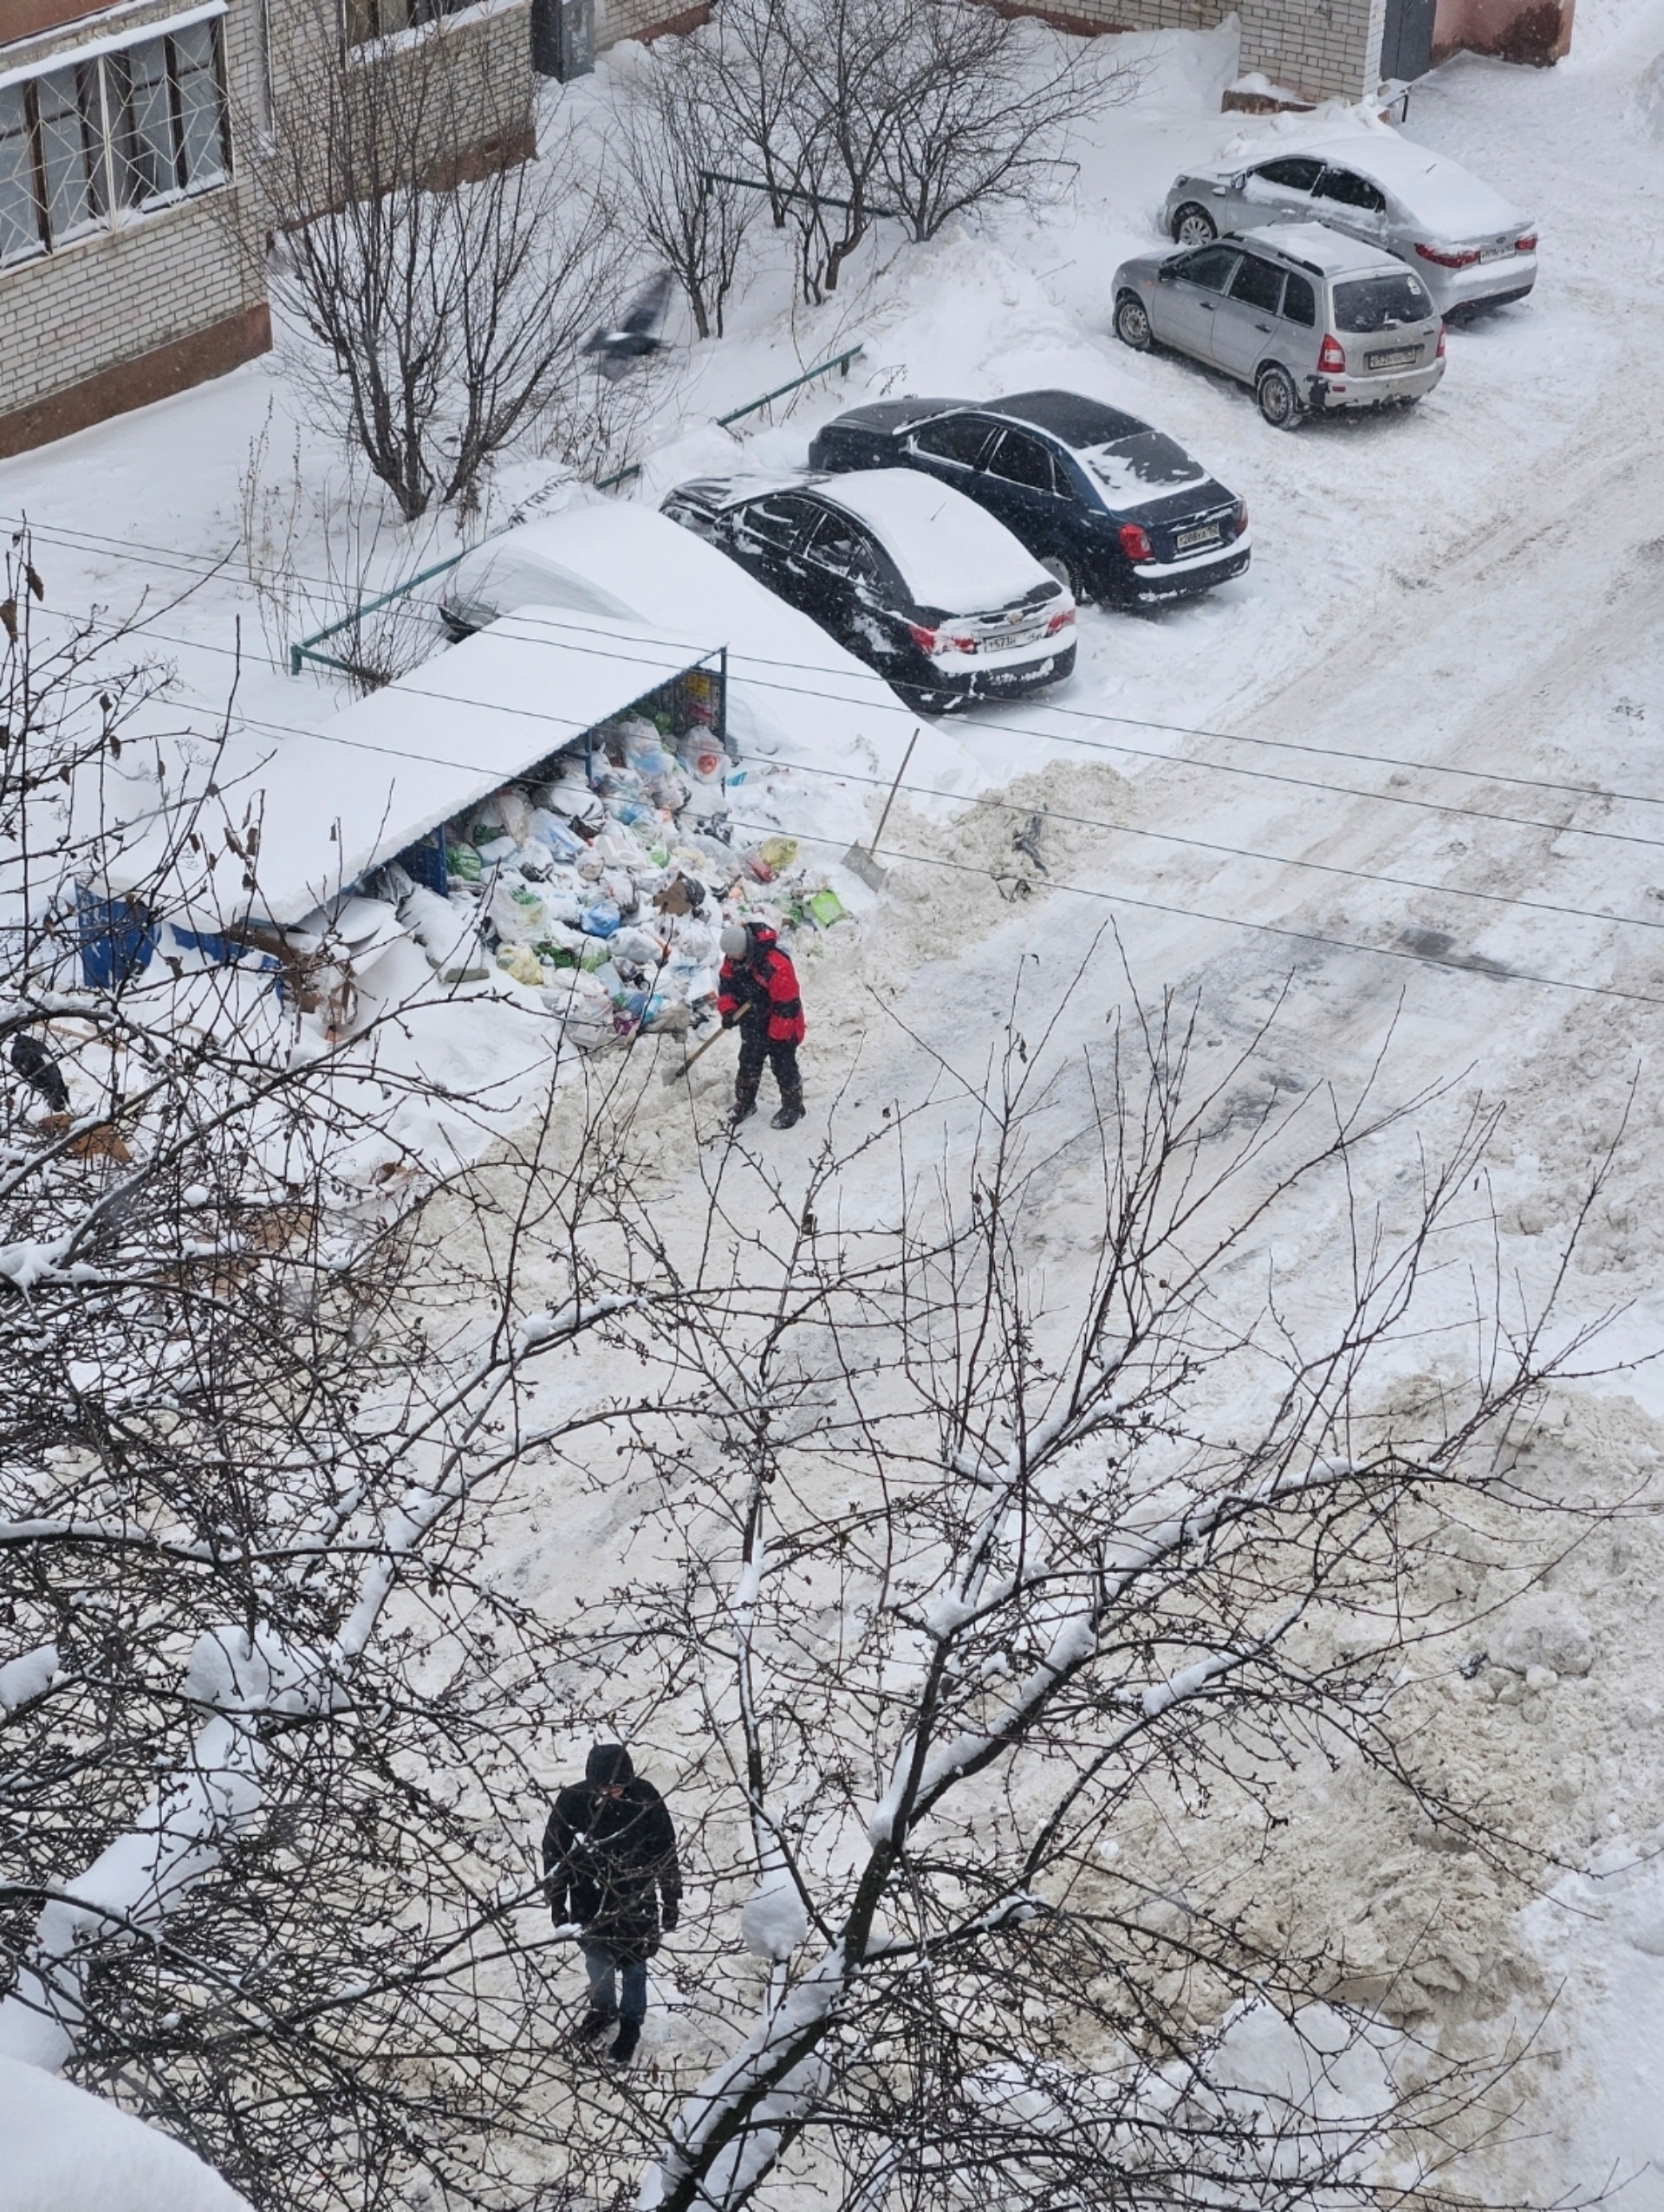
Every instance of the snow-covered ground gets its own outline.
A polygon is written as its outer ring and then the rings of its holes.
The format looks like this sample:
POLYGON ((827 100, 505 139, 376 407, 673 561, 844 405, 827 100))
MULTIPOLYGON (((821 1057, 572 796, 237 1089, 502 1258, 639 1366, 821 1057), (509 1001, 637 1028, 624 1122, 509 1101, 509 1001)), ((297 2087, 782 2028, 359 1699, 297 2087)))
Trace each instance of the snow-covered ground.
MULTIPOLYGON (((1251 504, 1257 550, 1249 575, 1200 603, 1149 618, 1089 613, 1074 681, 1048 701, 954 723, 887 830, 894 881, 852 944, 830 935, 805 963, 811 1107, 844 1087, 845 1135, 922 1080, 924 1044, 980 1063, 1022 962, 1060 986, 1097 932, 1113 923, 1141 987, 1202 988, 1219 1036, 1238 1038, 1292 978, 1277 1033, 1283 1078, 1355 1086, 1383 1045, 1395 1093, 1440 1078, 1508 1104, 1489 1165, 1508 1266, 1530 1278, 1593 1155, 1628 1117, 1621 1161, 1566 1296, 1576 1319, 1615 1309, 1604 1359, 1648 1361, 1664 1342, 1658 1181, 1664 1129, 1652 1079, 1664 1005, 1664 444, 1654 397, 1664 323, 1664 101, 1656 89, 1664 0, 1582 0, 1573 55, 1550 73, 1459 58, 1414 90, 1408 133, 1459 158, 1537 217, 1544 272, 1532 300, 1452 335, 1446 379, 1407 415, 1272 433, 1243 390, 1175 359, 1130 355, 1108 336, 1108 280, 1122 256, 1151 244, 1155 211, 1177 167, 1336 124, 1219 114, 1236 61, 1228 36, 1170 34, 1102 43, 1141 67, 1137 98, 1102 117, 1067 206, 874 257, 824 309, 790 311, 779 271, 752 287, 729 338, 667 370, 661 413, 695 426, 860 338, 861 362, 743 445, 770 465, 800 461, 815 425, 860 398, 906 391, 982 395, 1060 383, 1115 400, 1178 437, 1251 504), (1040 811, 1044 875, 1008 899, 1011 834, 1040 811)), ((1505 1665, 1426 1686, 1429 1720, 1458 1770, 1549 1856, 1552 1880, 1537 1903, 1433 1848, 1360 1784, 1310 1801, 1273 1869, 1243 1865, 1244 1885, 1286 1883, 1310 1929, 1397 1942, 1433 1917, 1447 1937, 1425 1981, 1429 2012, 1453 2033, 1557 2000, 1547 2033, 1558 2068, 1494 2183, 1550 2198, 1624 2181, 1623 2207, 1664 2212, 1664 1629, 1656 1609, 1664 1551, 1646 1513, 1589 1542, 1550 1576, 1541 1599, 1583 1654, 1526 1696, 1505 1665)), ((178 605, 163 605, 236 543, 250 440, 295 403, 266 364, 0 467, 0 516, 29 515, 53 600, 158 604, 153 633, 206 712, 226 692, 237 616, 258 631, 235 560, 178 605)), ((1542 1450, 1568 1488, 1656 1506, 1664 1365, 1644 1364, 1567 1397, 1542 1450)), ((910 725, 900 709, 873 759, 779 782, 757 820, 840 849, 910 725)), ((328 684, 245 668, 238 706, 263 726, 310 721, 338 703, 328 684)), ((640 497, 738 452, 728 434, 692 426, 650 458, 640 497)), ((666 1207, 697 1203, 688 1104, 660 1097, 666 1207)), ((536 1553, 553 1587, 587 1571, 575 1529, 610 1544, 611 1509, 563 1514, 561 1545, 536 1553)), ((1093 1034, 1122 985, 1108 945, 1063 1017, 1063 1038, 1093 1034)), ((1334 1218, 1313 1209, 1281 1271, 1322 1277, 1334 1218)), ((302 529, 299 564, 329 574, 316 521, 302 529)), ((695 1085, 692 1114, 708 1125, 722 1083, 695 1085)), ((579 99, 601 103, 622 59, 605 63, 579 99)), ((528 463, 504 488, 518 497, 549 473, 528 463)))

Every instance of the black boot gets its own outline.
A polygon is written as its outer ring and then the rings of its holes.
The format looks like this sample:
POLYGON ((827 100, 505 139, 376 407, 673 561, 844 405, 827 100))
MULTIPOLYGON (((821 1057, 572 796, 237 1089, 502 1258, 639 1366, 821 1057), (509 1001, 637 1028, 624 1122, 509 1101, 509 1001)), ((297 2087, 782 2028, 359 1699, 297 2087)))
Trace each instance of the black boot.
POLYGON ((575 2032, 575 2040, 582 2046, 595 2044, 615 2022, 617 2015, 592 2007, 583 2017, 575 2032))
POLYGON ((777 1129, 790 1129, 804 1117, 805 1109, 801 1092, 783 1095, 782 1103, 771 1120, 770 1126, 777 1129))
POLYGON ((640 2023, 634 2021, 621 2021, 617 2036, 610 2048, 608 2057, 613 2063, 621 2066, 628 2065, 634 2057, 640 2040, 641 2030, 640 2023))
POLYGON ((737 1090, 735 1103, 729 1117, 731 1127, 737 1128, 755 1112, 757 1105, 757 1090, 754 1086, 749 1090, 743 1088, 737 1090))

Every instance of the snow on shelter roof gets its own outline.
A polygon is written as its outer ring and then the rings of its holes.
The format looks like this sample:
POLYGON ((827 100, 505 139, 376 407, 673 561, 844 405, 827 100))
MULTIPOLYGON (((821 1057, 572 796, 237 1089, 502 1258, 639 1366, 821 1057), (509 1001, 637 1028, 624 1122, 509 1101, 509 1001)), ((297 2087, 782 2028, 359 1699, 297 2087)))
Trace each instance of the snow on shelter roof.
POLYGON ((718 659, 720 650, 640 623, 534 606, 522 608, 347 709, 317 730, 287 736, 224 794, 235 815, 250 810, 260 823, 257 890, 242 895, 242 912, 221 911, 223 921, 249 918, 290 927, 426 834, 678 676, 718 659))

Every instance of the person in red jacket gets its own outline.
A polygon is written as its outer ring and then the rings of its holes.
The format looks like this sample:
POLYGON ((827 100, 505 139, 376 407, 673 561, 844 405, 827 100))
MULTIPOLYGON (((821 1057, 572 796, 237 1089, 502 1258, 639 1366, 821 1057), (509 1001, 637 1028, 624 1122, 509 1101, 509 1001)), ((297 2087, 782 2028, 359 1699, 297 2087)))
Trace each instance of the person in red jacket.
POLYGON ((776 932, 764 924, 729 922, 721 934, 723 955, 717 1005, 725 1027, 739 1026, 740 1045, 732 1122, 738 1125, 755 1110, 764 1061, 771 1065, 782 1102, 770 1126, 787 1129, 803 1117, 804 1109, 796 1049, 806 1033, 796 975, 790 957, 779 949, 776 932))

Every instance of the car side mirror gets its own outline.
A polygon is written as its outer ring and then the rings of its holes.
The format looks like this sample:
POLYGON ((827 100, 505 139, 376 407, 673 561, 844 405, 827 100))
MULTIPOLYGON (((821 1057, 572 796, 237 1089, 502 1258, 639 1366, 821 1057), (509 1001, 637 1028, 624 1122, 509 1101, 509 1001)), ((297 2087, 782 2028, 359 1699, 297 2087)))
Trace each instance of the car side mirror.
POLYGON ((1162 265, 1158 271, 1158 281, 1163 283, 1169 283, 1175 281, 1176 271, 1171 265, 1162 265))

